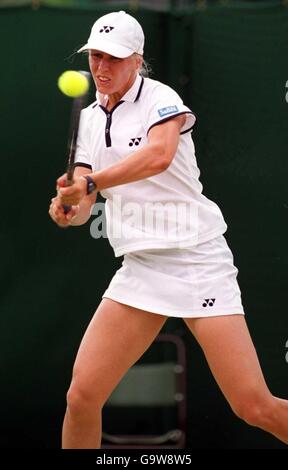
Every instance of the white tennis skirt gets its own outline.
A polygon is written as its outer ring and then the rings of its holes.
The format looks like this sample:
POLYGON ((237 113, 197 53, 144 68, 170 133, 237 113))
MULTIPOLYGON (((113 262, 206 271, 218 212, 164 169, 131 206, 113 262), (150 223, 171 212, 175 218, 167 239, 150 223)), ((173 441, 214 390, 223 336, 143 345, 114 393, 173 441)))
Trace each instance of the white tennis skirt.
POLYGON ((224 237, 220 236, 209 241, 190 248, 170 249, 152 249, 134 252, 124 255, 122 266, 115 274, 108 288, 103 295, 103 298, 109 298, 115 301, 157 314, 174 317, 191 318, 236 314, 244 314, 237 278, 238 271, 233 262, 233 256, 224 237))

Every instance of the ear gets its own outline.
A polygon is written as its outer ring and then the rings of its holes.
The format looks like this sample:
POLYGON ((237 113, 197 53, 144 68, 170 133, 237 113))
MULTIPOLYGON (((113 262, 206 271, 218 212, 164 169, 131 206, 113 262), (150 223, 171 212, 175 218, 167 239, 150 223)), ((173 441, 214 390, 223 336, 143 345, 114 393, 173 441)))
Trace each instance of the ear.
POLYGON ((137 54, 136 57, 136 61, 137 69, 140 70, 141 70, 141 69, 143 62, 143 57, 141 55, 137 54))

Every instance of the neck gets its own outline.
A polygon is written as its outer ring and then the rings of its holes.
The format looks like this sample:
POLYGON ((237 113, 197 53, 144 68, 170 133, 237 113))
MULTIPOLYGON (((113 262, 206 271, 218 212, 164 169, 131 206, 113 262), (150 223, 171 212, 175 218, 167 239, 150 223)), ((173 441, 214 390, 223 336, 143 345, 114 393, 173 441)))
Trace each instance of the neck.
POLYGON ((122 98, 128 91, 133 85, 137 77, 137 72, 131 76, 125 87, 121 90, 114 93, 108 95, 108 100, 106 106, 107 110, 110 111, 122 98))
POLYGON ((106 109, 109 111, 119 102, 124 95, 119 93, 116 93, 108 96, 108 100, 106 105, 106 109))

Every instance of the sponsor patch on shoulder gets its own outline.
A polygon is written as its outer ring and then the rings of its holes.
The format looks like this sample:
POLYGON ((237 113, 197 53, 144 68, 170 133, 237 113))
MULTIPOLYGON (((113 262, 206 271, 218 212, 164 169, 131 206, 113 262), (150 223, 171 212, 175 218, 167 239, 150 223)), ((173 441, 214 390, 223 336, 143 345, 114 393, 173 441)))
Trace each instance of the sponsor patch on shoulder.
POLYGON ((159 109, 158 112, 160 116, 160 117, 164 117, 164 116, 178 112, 178 108, 175 104, 174 106, 170 106, 163 108, 159 109))

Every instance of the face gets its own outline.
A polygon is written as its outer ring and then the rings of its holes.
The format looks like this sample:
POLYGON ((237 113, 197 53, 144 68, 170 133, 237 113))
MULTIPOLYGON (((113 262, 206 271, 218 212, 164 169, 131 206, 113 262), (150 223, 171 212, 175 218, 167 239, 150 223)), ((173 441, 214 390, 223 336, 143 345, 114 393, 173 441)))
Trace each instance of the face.
POLYGON ((128 90, 134 82, 137 74, 137 72, 141 65, 141 57, 134 54, 124 59, 118 58, 97 50, 89 50, 89 65, 97 89, 100 93, 117 96, 119 100, 128 90))

